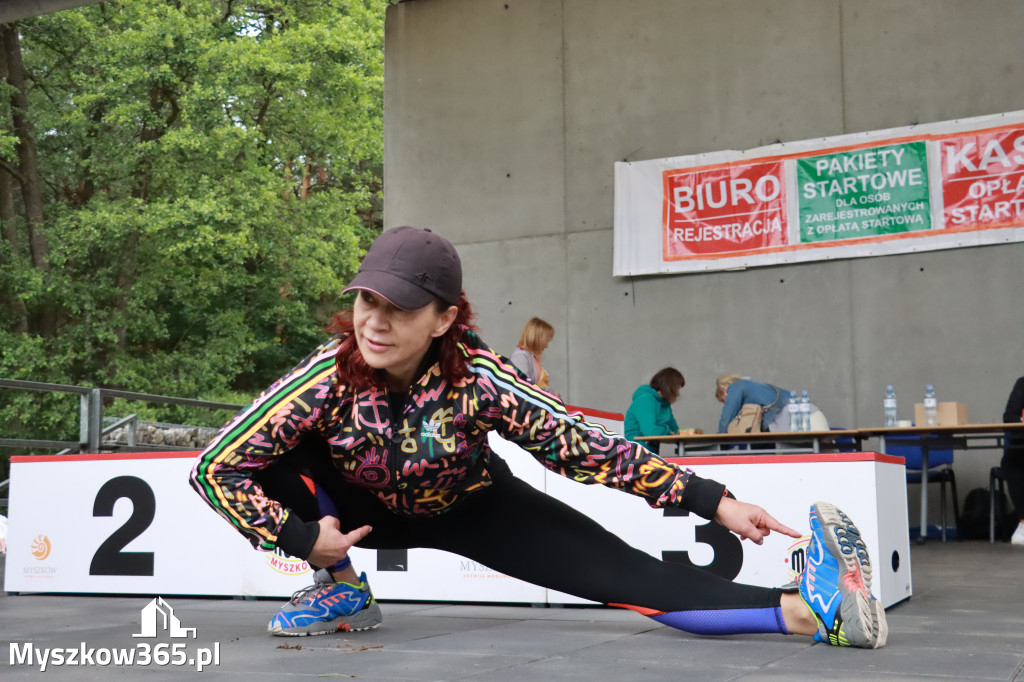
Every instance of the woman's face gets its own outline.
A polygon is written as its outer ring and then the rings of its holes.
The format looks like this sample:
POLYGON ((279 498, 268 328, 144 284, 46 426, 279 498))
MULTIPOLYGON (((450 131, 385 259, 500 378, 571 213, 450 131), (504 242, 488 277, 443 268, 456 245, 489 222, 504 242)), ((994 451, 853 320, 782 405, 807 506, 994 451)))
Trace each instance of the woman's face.
POLYGON ((549 346, 550 344, 550 338, 545 340, 541 340, 541 342, 536 355, 537 358, 540 358, 549 346))
POLYGON ((726 398, 727 387, 718 387, 716 390, 716 399, 720 402, 724 403, 726 398))
POLYGON ((359 290, 353 309, 354 333, 358 348, 367 364, 376 369, 382 369, 388 374, 390 388, 406 390, 416 377, 414 375, 434 338, 444 335, 455 319, 457 308, 453 305, 443 312, 438 312, 433 302, 415 311, 407 311, 396 307, 386 299, 366 290, 359 290))
POLYGON ((681 391, 681 386, 674 386, 670 391, 668 395, 663 395, 663 398, 670 404, 676 402, 680 395, 681 391))

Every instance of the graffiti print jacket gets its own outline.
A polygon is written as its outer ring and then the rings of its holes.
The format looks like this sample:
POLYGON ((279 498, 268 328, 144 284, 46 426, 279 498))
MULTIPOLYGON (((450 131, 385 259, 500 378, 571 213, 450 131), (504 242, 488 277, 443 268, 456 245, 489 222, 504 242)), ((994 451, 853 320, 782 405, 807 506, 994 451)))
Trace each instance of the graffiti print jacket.
POLYGON ((469 377, 454 385, 442 378, 436 362, 411 386, 399 416, 391 413, 392 396, 382 386, 356 392, 341 384, 335 369, 335 355, 341 336, 326 342, 228 422, 198 458, 192 470, 191 484, 204 500, 228 520, 259 550, 281 549, 305 557, 319 533, 316 520, 302 520, 263 493, 251 474, 267 467, 314 431, 328 442, 335 467, 344 482, 371 490, 395 514, 426 518, 447 511, 463 498, 490 485, 488 432, 492 430, 526 450, 550 470, 582 483, 607 485, 643 497, 654 507, 682 507, 708 519, 714 516, 725 486, 674 466, 635 443, 570 413, 558 398, 527 381, 508 360, 487 346, 474 332, 466 328, 460 345, 470 369, 469 377))

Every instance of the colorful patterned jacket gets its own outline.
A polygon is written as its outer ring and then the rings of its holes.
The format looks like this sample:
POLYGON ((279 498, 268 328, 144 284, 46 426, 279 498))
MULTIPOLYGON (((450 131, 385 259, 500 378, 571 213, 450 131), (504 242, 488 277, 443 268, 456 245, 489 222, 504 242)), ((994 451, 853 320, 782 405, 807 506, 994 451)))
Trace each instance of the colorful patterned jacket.
POLYGON ((584 484, 598 483, 644 497, 653 507, 682 507, 708 519, 714 515, 725 488, 721 484, 698 477, 659 458, 642 447, 570 413, 558 398, 536 387, 515 370, 510 361, 487 346, 474 332, 466 329, 460 346, 470 367, 470 376, 454 386, 441 377, 436 362, 411 386, 399 419, 390 414, 388 389, 374 388, 356 393, 339 383, 334 360, 341 336, 325 343, 227 423, 195 462, 190 483, 212 507, 231 522, 259 550, 279 548, 297 556, 307 556, 319 530, 315 519, 301 520, 274 500, 267 497, 251 476, 297 445, 306 433, 316 431, 328 442, 337 472, 347 483, 372 490, 393 513, 408 516, 430 516, 445 512, 465 496, 490 485, 488 431, 493 430, 529 452, 548 469, 584 484))

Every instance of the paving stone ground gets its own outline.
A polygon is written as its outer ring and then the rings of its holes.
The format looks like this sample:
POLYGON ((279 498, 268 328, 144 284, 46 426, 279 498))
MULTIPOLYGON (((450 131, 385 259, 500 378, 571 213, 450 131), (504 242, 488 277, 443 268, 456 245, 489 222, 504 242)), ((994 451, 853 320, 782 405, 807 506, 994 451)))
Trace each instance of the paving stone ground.
MULTIPOLYGON (((704 637, 679 632, 627 611, 603 608, 541 608, 517 606, 383 602, 384 624, 374 631, 317 637, 275 638, 265 633, 266 622, 278 605, 276 601, 167 598, 183 625, 197 628, 197 638, 188 640, 186 656, 195 656, 200 648, 218 649, 219 660, 200 674, 209 680, 341 679, 432 682, 442 680, 508 682, 562 680, 612 681, 823 680, 1024 680, 1024 548, 984 542, 930 543, 912 548, 914 596, 889 610, 889 646, 875 651, 836 649, 801 638, 775 635, 704 637)), ((156 665, 50 666, 47 670, 11 661, 12 643, 20 656, 29 642, 36 649, 134 647, 140 640, 131 637, 140 631, 140 610, 151 598, 21 594, 0 596, 0 680, 195 679, 194 668, 156 665)), ((183 641, 158 639, 169 644, 183 641)))

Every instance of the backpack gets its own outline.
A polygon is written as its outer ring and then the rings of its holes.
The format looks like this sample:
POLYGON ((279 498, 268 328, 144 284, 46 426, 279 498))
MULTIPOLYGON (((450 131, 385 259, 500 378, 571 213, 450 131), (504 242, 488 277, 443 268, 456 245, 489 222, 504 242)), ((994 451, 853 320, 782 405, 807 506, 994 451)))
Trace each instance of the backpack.
MULTIPOLYGON (((989 539, 990 517, 990 494, 988 488, 976 488, 967 493, 958 525, 958 535, 965 539, 985 540, 989 539)), ((1009 502, 1005 493, 996 491, 995 500, 995 536, 998 540, 1007 541, 1013 533, 1018 523, 1016 515, 1009 507, 1009 502)))

